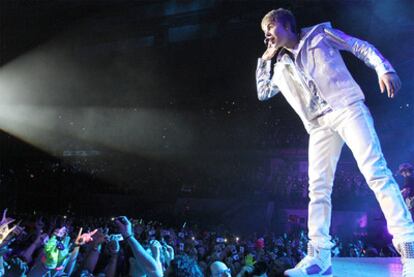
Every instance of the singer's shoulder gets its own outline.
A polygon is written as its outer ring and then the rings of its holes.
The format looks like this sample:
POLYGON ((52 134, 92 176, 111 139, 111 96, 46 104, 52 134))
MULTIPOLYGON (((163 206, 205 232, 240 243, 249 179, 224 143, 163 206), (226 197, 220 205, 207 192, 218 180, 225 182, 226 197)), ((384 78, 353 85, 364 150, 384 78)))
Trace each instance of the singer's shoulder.
POLYGON ((332 26, 330 22, 324 22, 311 26, 302 28, 300 36, 302 40, 305 40, 314 36, 320 33, 323 33, 325 28, 332 28, 332 26))

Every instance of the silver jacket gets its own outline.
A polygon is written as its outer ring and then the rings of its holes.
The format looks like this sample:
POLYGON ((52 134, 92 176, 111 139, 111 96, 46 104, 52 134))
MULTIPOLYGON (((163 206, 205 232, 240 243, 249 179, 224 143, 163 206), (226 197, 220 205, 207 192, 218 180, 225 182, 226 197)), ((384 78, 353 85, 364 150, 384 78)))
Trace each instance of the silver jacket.
POLYGON ((259 58, 256 73, 256 82, 259 100, 264 101, 281 92, 302 120, 308 132, 315 123, 303 101, 303 94, 310 94, 308 87, 303 80, 312 79, 318 88, 319 96, 326 101, 332 110, 346 107, 355 102, 365 99, 364 94, 349 72, 338 50, 347 50, 363 61, 377 72, 378 77, 389 72, 395 72, 391 65, 376 48, 367 42, 348 35, 332 27, 328 21, 302 30, 296 56, 293 60, 287 51, 282 50, 278 54, 273 70, 273 76, 271 76, 271 60, 266 61, 259 58))

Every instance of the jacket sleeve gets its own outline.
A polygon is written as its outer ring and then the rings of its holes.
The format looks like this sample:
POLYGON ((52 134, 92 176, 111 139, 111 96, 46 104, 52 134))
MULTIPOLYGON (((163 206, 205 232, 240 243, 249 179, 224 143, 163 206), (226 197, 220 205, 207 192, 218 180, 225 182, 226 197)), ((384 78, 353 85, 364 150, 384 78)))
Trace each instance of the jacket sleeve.
POLYGON ((261 101, 267 100, 277 94, 279 91, 278 87, 272 82, 271 75, 271 62, 270 60, 266 61, 259 57, 256 72, 256 84, 257 88, 258 98, 261 101))
POLYGON ((339 30, 327 27, 325 27, 324 30, 325 36, 333 46, 340 50, 349 51, 362 61, 369 67, 375 70, 378 76, 379 77, 386 73, 395 72, 394 68, 392 66, 387 59, 385 59, 382 55, 374 46, 367 42, 354 37, 350 36, 339 30))

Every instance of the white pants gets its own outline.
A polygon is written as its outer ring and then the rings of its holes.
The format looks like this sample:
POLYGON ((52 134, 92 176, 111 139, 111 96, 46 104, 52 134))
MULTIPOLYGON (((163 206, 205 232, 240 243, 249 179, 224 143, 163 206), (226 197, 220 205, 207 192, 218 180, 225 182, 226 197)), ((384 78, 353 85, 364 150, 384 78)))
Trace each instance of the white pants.
POLYGON ((309 148, 309 201, 308 220, 309 238, 313 247, 324 248, 332 248, 329 232, 331 220, 331 195, 335 171, 344 141, 351 150, 360 170, 370 188, 374 193, 385 216, 388 229, 392 236, 394 245, 404 242, 414 241, 414 224, 410 213, 403 199, 398 186, 386 164, 374 126, 372 116, 364 103, 359 101, 344 109, 336 110, 316 119, 317 127, 310 129, 309 148))

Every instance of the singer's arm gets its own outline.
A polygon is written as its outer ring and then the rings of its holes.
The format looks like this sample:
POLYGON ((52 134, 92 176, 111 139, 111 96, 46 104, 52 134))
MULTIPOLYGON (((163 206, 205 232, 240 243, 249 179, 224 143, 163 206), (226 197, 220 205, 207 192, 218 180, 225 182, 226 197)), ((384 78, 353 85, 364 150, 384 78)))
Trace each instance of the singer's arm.
POLYGON ((340 50, 348 51, 355 55, 356 57, 365 62, 366 65, 372 68, 377 72, 381 93, 383 93, 387 90, 388 97, 393 98, 401 87, 401 81, 394 69, 387 59, 385 59, 382 55, 374 46, 367 42, 346 34, 339 30, 331 28, 325 28, 324 31, 325 36, 331 44, 333 46, 340 50))
POLYGON ((278 87, 272 82, 271 75, 271 60, 264 60, 263 58, 259 58, 258 61, 256 72, 256 82, 258 97, 259 100, 262 101, 266 100, 272 97, 278 93, 279 91, 278 87))

